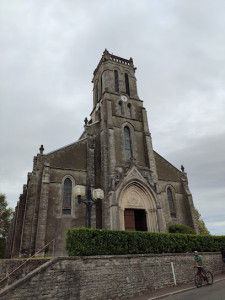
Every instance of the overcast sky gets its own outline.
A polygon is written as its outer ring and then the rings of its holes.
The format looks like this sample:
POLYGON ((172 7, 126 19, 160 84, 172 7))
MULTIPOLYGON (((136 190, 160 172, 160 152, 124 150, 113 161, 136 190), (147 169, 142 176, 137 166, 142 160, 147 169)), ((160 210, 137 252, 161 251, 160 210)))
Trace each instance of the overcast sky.
POLYGON ((139 98, 143 101, 148 114, 149 127, 152 134, 154 150, 178 168, 183 164, 188 175, 190 188, 195 205, 212 234, 225 235, 225 52, 225 0, 119 0, 1 0, 0 5, 0 192, 5 193, 10 206, 15 207, 27 178, 27 173, 32 171, 33 156, 39 153, 39 148, 42 143, 47 153, 76 141, 83 131, 84 118, 89 116, 92 109, 92 82, 93 73, 106 47, 110 53, 128 59, 132 57, 137 68, 136 74, 139 98))

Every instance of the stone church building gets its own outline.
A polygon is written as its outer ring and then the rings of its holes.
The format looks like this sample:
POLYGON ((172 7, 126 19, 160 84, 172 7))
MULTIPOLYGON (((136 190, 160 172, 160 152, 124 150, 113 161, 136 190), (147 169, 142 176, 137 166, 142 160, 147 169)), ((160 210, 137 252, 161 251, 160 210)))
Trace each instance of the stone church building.
POLYGON ((151 135, 148 126, 147 114, 142 100, 138 97, 135 74, 135 69, 132 58, 128 60, 111 54, 106 49, 93 75, 93 108, 90 115, 90 120, 85 119, 84 131, 78 141, 46 154, 42 145, 39 154, 34 157, 32 173, 28 173, 27 182, 19 199, 11 225, 7 247, 7 257, 14 257, 30 255, 41 249, 49 242, 54 239, 56 240, 55 249, 55 255, 66 255, 65 246, 66 233, 69 228, 87 226, 87 211, 85 203, 79 203, 74 191, 76 186, 90 187, 90 191, 101 188, 104 192, 104 198, 92 206, 91 226, 95 228, 100 228, 120 230, 133 230, 157 232, 168 232, 168 227, 172 224, 182 224, 190 226, 198 232, 192 197, 188 185, 187 176, 182 166, 181 171, 153 150, 151 135))

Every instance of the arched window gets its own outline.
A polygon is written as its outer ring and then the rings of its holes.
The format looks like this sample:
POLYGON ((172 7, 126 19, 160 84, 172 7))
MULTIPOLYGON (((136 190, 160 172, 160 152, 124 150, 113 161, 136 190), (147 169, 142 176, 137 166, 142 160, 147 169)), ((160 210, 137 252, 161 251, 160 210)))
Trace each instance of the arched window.
POLYGON ((66 178, 64 182, 63 191, 63 201, 62 210, 62 214, 71 214, 71 205, 72 189, 72 181, 68 178, 66 178))
POLYGON ((131 105, 130 102, 127 106, 127 114, 130 119, 132 116, 131 105))
POLYGON ((100 85, 100 95, 102 96, 103 91, 103 87, 102 78, 101 76, 100 85))
POLYGON ((125 73, 125 79, 126 93, 130 96, 129 80, 128 75, 129 74, 125 73))
POLYGON ((98 84, 96 84, 95 93, 96 91, 96 102, 95 103, 99 102, 98 101, 98 84))
POLYGON ((124 139, 125 153, 125 157, 126 159, 130 159, 132 155, 131 146, 131 144, 130 131, 128 127, 124 127, 124 139))
POLYGON ((170 212, 172 218, 176 218, 176 214, 174 204, 173 196, 172 192, 170 188, 168 188, 167 191, 167 195, 169 204, 170 212))
POLYGON ((118 113, 121 117, 123 113, 123 111, 122 102, 119 102, 118 105, 118 113))
POLYGON ((115 89, 116 92, 119 92, 119 84, 118 75, 118 71, 116 70, 114 70, 114 75, 115 89))

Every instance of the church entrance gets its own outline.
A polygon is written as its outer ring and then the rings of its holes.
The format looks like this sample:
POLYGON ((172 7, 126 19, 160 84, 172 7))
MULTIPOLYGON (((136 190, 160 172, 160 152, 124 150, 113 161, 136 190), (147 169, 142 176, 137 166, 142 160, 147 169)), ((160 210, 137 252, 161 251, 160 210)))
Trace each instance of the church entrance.
POLYGON ((147 231, 146 214, 145 210, 143 209, 125 209, 124 212, 125 230, 130 231, 147 231))
MULTIPOLYGON (((157 232, 159 231, 158 224, 158 220, 156 202, 149 190, 143 185, 141 183, 132 181, 123 188, 120 194, 119 199, 119 219, 120 223, 118 228, 122 230, 137 231, 144 231, 157 232)), ((118 229, 117 224, 114 228, 118 229)))

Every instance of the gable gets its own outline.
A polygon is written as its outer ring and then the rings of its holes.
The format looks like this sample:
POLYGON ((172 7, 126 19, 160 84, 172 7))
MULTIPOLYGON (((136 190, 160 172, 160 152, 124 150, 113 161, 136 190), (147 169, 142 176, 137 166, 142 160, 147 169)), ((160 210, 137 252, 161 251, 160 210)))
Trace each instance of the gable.
POLYGON ((175 181, 180 181, 181 173, 178 169, 171 164, 165 159, 156 152, 154 150, 154 154, 156 166, 158 177, 158 179, 164 180, 175 181))
POLYGON ((49 162, 52 167, 61 168, 75 169, 86 170, 87 166, 87 139, 82 139, 84 140, 80 140, 77 142, 59 149, 48 154, 45 155, 47 156, 49 162))

